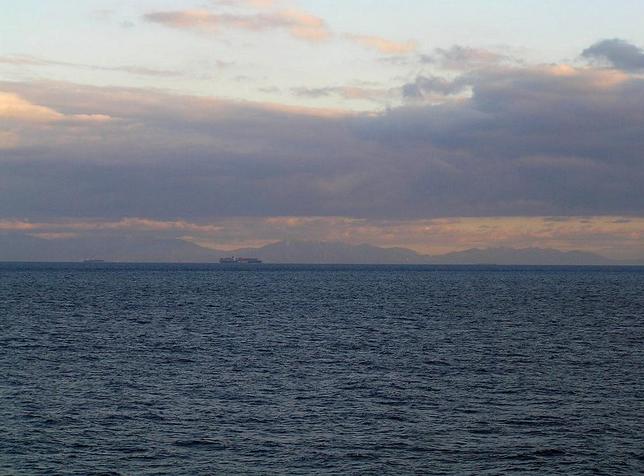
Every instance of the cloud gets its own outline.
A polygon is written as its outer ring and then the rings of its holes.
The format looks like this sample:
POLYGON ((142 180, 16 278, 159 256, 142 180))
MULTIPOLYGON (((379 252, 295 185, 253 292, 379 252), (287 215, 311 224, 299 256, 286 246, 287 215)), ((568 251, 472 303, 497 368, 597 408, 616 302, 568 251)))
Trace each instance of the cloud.
POLYGON ((194 223, 181 220, 164 221, 134 217, 129 217, 114 221, 89 220, 83 221, 65 220, 54 222, 33 222, 22 220, 0 220, 0 231, 21 231, 54 233, 100 231, 153 231, 157 232, 164 231, 174 231, 184 233, 189 232, 206 234, 219 232, 223 228, 219 225, 194 223))
MULTIPOLYGON (((326 41, 335 36, 323 19, 306 11, 297 8, 283 9, 276 9, 277 2, 266 0, 219 0, 212 3, 221 7, 233 7, 232 11, 216 12, 209 9, 178 10, 168 11, 154 11, 143 15, 146 21, 177 29, 216 34, 225 29, 259 32, 275 30, 284 30, 295 38, 314 43, 326 41)), ((382 54, 393 55, 404 55, 415 51, 418 46, 415 41, 400 42, 386 39, 378 36, 362 35, 346 33, 342 37, 366 48, 375 50, 382 54)))
POLYGON ((206 32, 217 32, 222 29, 237 29, 258 32, 272 30, 285 30, 295 38, 311 42, 317 42, 329 39, 331 34, 326 24, 322 19, 306 12, 296 9, 290 9, 274 12, 245 14, 215 13, 209 10, 193 10, 161 11, 151 12, 144 15, 144 19, 150 22, 173 28, 206 32))
MULTIPOLYGON (((11 153, 28 146, 33 137, 38 137, 41 133, 54 127, 57 131, 55 140, 62 140, 62 132, 79 134, 81 126, 86 132, 89 127, 95 127, 113 120, 109 116, 101 114, 66 114, 49 107, 30 102, 16 93, 3 91, 0 88, 0 120, 3 130, 0 130, 0 149, 5 157, 10 157, 11 153)), ((0 174, 2 168, 0 160, 0 174)))
POLYGON ((30 56, 18 55, 14 55, 10 56, 0 56, 0 63, 5 64, 20 66, 33 66, 58 65, 59 63, 55 62, 51 62, 30 56))
POLYGON ((615 38, 617 39, 605 39, 594 44, 582 52, 582 57, 592 60, 602 60, 607 62, 614 67, 626 71, 636 71, 644 69, 644 50, 624 40, 615 38))
POLYGON ((304 87, 294 88, 290 91, 297 96, 311 98, 320 98, 332 96, 340 97, 346 100, 355 100, 378 101, 392 96, 392 90, 387 88, 369 88, 357 86, 330 86, 317 88, 304 87))
POLYGON ((31 103, 18 95, 10 92, 4 92, 0 90, 0 119, 22 123, 46 123, 58 121, 77 122, 105 122, 111 119, 108 115, 101 114, 64 114, 48 107, 31 103))
POLYGON ((162 77, 175 77, 183 75, 182 72, 175 70, 171 70, 151 68, 140 66, 127 65, 111 67, 104 67, 93 65, 78 65, 82 67, 95 70, 107 71, 122 72, 143 76, 162 77))
POLYGON ((20 140, 18 134, 12 131, 0 131, 0 150, 5 149, 12 149, 16 148, 19 144, 20 140))
POLYGON ((85 69, 95 71, 122 72, 142 76, 165 77, 175 77, 180 76, 184 73, 174 70, 167 70, 143 67, 143 66, 124 65, 118 66, 104 66, 58 61, 23 55, 11 55, 7 56, 0 56, 0 64, 8 64, 18 66, 25 66, 48 67, 55 66, 60 67, 85 69))
POLYGON ((385 247, 404 246, 423 253, 436 254, 474 248, 499 247, 547 247, 565 250, 580 249, 618 258, 641 258, 644 254, 644 219, 616 217, 570 217, 553 219, 549 217, 495 217, 395 220, 363 219, 335 216, 287 216, 224 218, 206 222, 194 222, 182 220, 156 220, 133 217, 116 220, 64 220, 41 222, 18 220, 0 220, 0 233, 23 233, 44 239, 59 240, 81 237, 137 236, 181 239, 215 249, 234 249, 244 246, 259 246, 281 240, 307 240, 333 242, 341 241, 354 244, 369 243, 385 247))
POLYGON ((433 54, 427 55, 421 55, 421 63, 434 64, 439 66, 444 69, 457 71, 484 68, 493 66, 513 60, 509 56, 491 51, 486 49, 467 47, 459 45, 455 45, 446 49, 439 48, 435 49, 433 54))
POLYGON ((0 92, 0 118, 24 122, 50 122, 64 119, 64 115, 50 108, 34 104, 22 98, 16 94, 4 92, 0 92))
POLYGON ((403 85, 402 90, 403 97, 407 98, 416 99, 431 97, 438 95, 444 96, 457 94, 463 92, 468 86, 467 82, 459 78, 452 80, 434 76, 429 77, 423 76, 418 76, 413 82, 403 85))
MULTIPOLYGON (((2 117, 21 141, 0 156, 0 216, 38 218, 67 217, 117 219, 124 216, 138 216, 156 220, 194 221, 240 217, 338 216, 372 220, 433 219, 444 217, 535 216, 644 216, 644 135, 644 79, 620 70, 560 65, 498 66, 465 73, 446 82, 419 80, 423 94, 437 94, 432 100, 416 100, 378 112, 356 113, 178 95, 140 89, 89 87, 63 83, 0 83, 6 105, 2 117), (76 131, 82 124, 63 119, 100 114, 117 118, 76 131), (457 85, 469 94, 454 93, 457 85), (439 102, 439 92, 449 95, 439 102)), ((338 94, 338 90, 321 90, 320 94, 338 94)))
POLYGON ((390 40, 377 36, 346 34, 345 37, 349 40, 364 47, 375 50, 382 54, 395 55, 402 55, 414 52, 418 47, 417 43, 413 41, 401 42, 390 40))
POLYGON ((68 232, 46 232, 42 233, 31 233, 27 235, 41 239, 50 240, 66 240, 79 237, 80 236, 78 233, 68 232))

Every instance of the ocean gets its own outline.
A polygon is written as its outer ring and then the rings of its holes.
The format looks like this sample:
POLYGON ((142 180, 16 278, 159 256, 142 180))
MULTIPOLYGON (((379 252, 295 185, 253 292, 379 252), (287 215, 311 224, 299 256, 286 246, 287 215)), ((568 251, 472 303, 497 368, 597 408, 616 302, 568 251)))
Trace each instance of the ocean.
POLYGON ((255 265, 0 264, 0 475, 69 474, 88 475, 333 474, 507 474, 625 475, 644 474, 644 268, 554 267, 313 266, 255 265))

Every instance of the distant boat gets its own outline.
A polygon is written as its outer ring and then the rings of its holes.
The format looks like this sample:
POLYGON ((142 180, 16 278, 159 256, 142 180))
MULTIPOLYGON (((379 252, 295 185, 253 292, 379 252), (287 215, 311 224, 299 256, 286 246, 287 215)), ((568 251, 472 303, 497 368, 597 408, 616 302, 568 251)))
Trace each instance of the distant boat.
POLYGON ((97 259, 87 259, 82 261, 84 263, 92 264, 101 263, 105 263, 105 260, 97 259))
POLYGON ((257 258, 252 258, 236 257, 232 257, 222 258, 218 261, 222 264, 260 264, 263 262, 257 258))

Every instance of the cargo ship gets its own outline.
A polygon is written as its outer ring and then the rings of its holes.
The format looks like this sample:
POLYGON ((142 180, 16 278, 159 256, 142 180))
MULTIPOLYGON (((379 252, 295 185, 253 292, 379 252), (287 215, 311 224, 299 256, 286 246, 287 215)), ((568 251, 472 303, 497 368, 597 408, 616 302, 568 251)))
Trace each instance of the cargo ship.
POLYGON ((262 263, 261 259, 255 258, 233 257, 227 258, 222 258, 218 261, 222 264, 260 264, 262 263))

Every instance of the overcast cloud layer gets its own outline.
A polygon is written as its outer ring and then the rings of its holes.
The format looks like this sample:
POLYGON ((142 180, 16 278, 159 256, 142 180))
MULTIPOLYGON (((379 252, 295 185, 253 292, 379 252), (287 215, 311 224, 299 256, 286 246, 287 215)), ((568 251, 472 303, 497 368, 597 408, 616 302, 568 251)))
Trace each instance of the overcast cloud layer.
MULTIPOLYGON (((583 11, 568 4, 556 10, 536 3, 531 10, 512 2, 491 6, 483 0, 440 2, 434 6, 415 0, 402 9, 392 0, 381 0, 365 10, 358 3, 294 0, 208 0, 197 5, 177 0, 116 3, 105 0, 90 0, 76 6, 57 0, 44 7, 33 0, 8 5, 1 20, 7 27, 0 50, 0 234, 27 234, 55 241, 84 236, 138 234, 182 239, 208 246, 233 248, 285 239, 321 239, 410 247, 429 254, 476 246, 544 246, 600 252, 617 257, 640 259, 644 254, 644 40, 637 23, 604 0, 583 11), (548 29, 565 19, 567 28, 548 29)), ((633 12, 644 12, 644 7, 630 5, 633 12)))
MULTIPOLYGON (((423 218, 461 216, 517 216, 644 215, 644 133, 644 79, 619 70, 562 66, 498 67, 470 71, 451 81, 471 90, 471 94, 448 98, 439 104, 424 102, 421 97, 386 112, 363 114, 181 96, 131 89, 85 87, 64 83, 1 83, 0 116, 3 120, 0 207, 2 216, 35 218, 144 216, 158 219, 245 216, 344 216, 358 218, 423 218)), ((414 82, 416 88, 434 88, 434 84, 414 82)))

